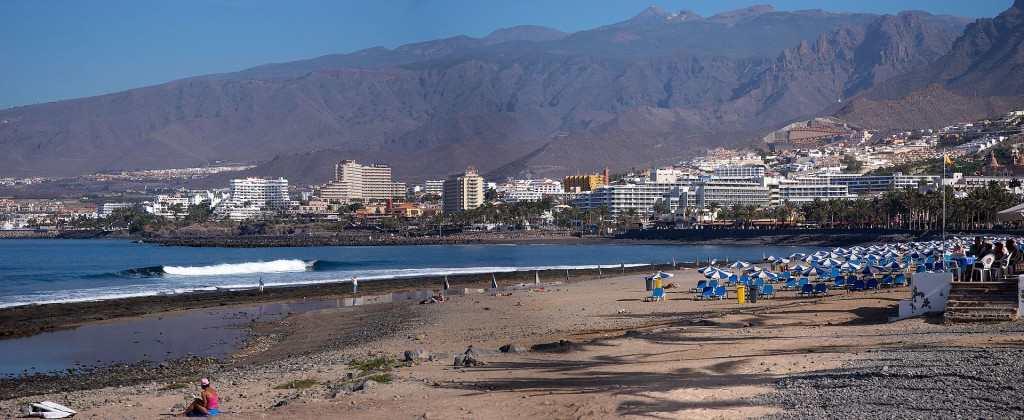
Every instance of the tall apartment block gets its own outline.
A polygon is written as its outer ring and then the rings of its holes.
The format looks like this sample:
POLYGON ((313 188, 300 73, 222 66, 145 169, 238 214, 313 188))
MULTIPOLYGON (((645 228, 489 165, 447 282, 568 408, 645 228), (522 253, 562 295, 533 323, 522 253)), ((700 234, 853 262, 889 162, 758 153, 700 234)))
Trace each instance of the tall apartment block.
POLYGON ((442 198, 443 204, 443 211, 446 213, 458 212, 475 209, 484 204, 484 188, 485 184, 484 180, 477 172, 475 168, 469 167, 463 174, 453 175, 444 181, 442 198))

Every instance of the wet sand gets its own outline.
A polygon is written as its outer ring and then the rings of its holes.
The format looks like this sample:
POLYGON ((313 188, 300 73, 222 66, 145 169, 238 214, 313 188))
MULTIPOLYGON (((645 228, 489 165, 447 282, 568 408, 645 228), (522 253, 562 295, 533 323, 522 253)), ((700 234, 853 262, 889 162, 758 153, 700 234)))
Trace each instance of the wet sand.
MULTIPOLYGON (((29 336, 43 332, 75 327, 86 323, 184 310, 278 302, 291 302, 314 298, 349 298, 354 296, 351 284, 347 282, 308 285, 269 287, 261 294, 256 289, 223 291, 203 291, 179 294, 67 303, 22 306, 0 309, 0 339, 29 336)), ((444 277, 419 277, 400 279, 365 281, 360 282, 359 293, 364 294, 380 294, 398 291, 440 287, 444 277)), ((452 287, 487 287, 491 279, 491 274, 449 275, 449 281, 452 287)), ((532 282, 536 276, 534 271, 496 273, 494 277, 503 282, 532 282)), ((615 266, 601 270, 600 274, 646 272, 659 268, 649 266, 620 269, 615 266)), ((599 270, 572 270, 569 277, 570 282, 599 276, 599 270)), ((562 270, 539 271, 542 281, 566 280, 566 272, 562 270)))
MULTIPOLYGON (((734 301, 697 301, 686 290, 700 277, 692 270, 679 270, 667 302, 643 303, 643 282, 638 275, 618 275, 550 287, 542 291, 516 291, 510 296, 466 295, 435 305, 383 305, 310 311, 254 326, 254 339, 227 361, 140 381, 134 386, 105 385, 80 391, 20 392, 21 397, 0 402, 0 413, 12 415, 19 400, 50 399, 80 410, 83 417, 118 418, 153 418, 181 405, 196 390, 186 384, 203 375, 210 376, 219 390, 226 418, 607 418, 630 417, 691 418, 742 418, 802 413, 777 396, 779 381, 808 374, 830 374, 851 361, 867 358, 880 351, 938 346, 966 349, 1024 346, 1024 332, 1019 323, 984 326, 946 326, 927 318, 888 323, 898 300, 910 296, 909 288, 860 293, 839 292, 824 298, 798 298, 794 292, 780 292, 777 298, 740 306, 734 301), (434 358, 394 367, 391 381, 358 391, 347 390, 352 361, 379 354, 400 358, 404 350, 421 349, 434 358), (559 352, 500 353, 497 348, 513 342, 525 348, 562 339, 576 343, 559 352), (472 345, 486 365, 468 368, 453 368, 452 358, 472 345), (310 386, 288 390, 287 383, 302 379, 310 386)), ((952 401, 967 408, 973 403, 951 397, 952 401)), ((919 417, 941 417, 921 410, 919 417)), ((877 376, 865 375, 858 380, 872 381, 877 376)))

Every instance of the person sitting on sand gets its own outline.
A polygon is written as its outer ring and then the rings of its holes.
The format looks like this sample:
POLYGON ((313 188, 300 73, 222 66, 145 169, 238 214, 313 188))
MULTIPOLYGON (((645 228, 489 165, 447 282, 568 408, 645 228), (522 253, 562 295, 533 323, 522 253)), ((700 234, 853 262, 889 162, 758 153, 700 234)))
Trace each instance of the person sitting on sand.
POLYGON ((203 378, 200 382, 200 386, 202 390, 200 397, 195 399, 180 415, 191 417, 211 417, 219 414, 219 399, 216 391, 207 378, 203 378))

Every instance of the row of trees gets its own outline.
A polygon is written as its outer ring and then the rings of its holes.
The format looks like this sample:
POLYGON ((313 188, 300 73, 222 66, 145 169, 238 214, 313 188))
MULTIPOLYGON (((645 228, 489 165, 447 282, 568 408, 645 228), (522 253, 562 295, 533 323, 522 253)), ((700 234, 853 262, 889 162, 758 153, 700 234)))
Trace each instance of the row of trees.
POLYGON ((147 212, 140 206, 116 209, 109 216, 101 218, 89 218, 84 216, 69 222, 64 227, 80 229, 103 230, 111 230, 126 229, 131 233, 137 233, 149 230, 154 230, 166 227, 183 226, 208 222, 214 213, 208 201, 203 203, 186 207, 180 204, 176 204, 167 209, 176 216, 172 218, 160 217, 147 212))
POLYGON ((489 224, 493 223, 511 225, 521 225, 531 220, 535 220, 553 209, 557 203, 551 197, 535 202, 521 202, 496 205, 489 202, 478 208, 462 212, 445 214, 441 216, 441 223, 463 226, 478 224, 489 224))
MULTIPOLYGON (((815 223, 823 227, 852 228, 874 228, 928 230, 942 230, 942 195, 937 191, 923 193, 913 188, 887 192, 869 200, 818 200, 798 206, 789 203, 771 208, 760 208, 749 206, 734 206, 722 209, 719 213, 719 219, 733 220, 740 224, 757 219, 772 219, 781 221, 815 223)), ((990 229, 1000 223, 996 218, 997 213, 1021 202, 1017 196, 994 182, 984 187, 972 190, 965 196, 957 199, 952 188, 945 188, 946 202, 946 228, 950 230, 990 229)))

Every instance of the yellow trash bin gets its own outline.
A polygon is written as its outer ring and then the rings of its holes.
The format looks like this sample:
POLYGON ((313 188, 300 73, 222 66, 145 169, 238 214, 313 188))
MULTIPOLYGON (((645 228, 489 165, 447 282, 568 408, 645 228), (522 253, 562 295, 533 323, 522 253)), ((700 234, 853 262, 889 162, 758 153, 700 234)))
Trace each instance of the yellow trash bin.
POLYGON ((663 281, 661 277, 660 276, 656 276, 653 280, 653 286, 655 289, 662 288, 663 286, 663 281))
POLYGON ((746 300, 746 287, 742 284, 737 286, 737 302, 740 304, 745 304, 746 300))

